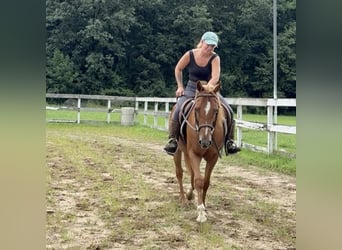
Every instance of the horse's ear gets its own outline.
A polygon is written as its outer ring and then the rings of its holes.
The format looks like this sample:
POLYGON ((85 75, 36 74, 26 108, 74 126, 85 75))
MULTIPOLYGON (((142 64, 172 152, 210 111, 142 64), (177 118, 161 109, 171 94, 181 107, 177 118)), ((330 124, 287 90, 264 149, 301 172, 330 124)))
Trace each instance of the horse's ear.
POLYGON ((218 81, 215 86, 214 91, 215 93, 219 91, 221 87, 221 81, 218 81))
POLYGON ((197 83, 197 90, 199 91, 203 91, 204 89, 203 85, 202 85, 201 81, 198 80, 197 83))

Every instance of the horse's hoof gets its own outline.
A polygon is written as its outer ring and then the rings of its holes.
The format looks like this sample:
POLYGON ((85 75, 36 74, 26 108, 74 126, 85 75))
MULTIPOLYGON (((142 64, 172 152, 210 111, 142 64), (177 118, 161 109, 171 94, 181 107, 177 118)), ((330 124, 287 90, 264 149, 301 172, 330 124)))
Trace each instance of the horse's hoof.
POLYGON ((187 199, 189 200, 193 200, 194 198, 194 194, 192 190, 190 188, 186 194, 187 199))
POLYGON ((206 222, 207 221, 207 217, 204 215, 198 215, 197 220, 196 218, 197 222, 202 223, 206 222))
POLYGON ((184 207, 188 207, 189 205, 189 201, 184 197, 180 197, 180 204, 184 207))
POLYGON ((197 207, 198 215, 197 219, 196 220, 201 223, 205 223, 203 222, 207 221, 207 215, 205 210, 205 206, 202 204, 197 207))

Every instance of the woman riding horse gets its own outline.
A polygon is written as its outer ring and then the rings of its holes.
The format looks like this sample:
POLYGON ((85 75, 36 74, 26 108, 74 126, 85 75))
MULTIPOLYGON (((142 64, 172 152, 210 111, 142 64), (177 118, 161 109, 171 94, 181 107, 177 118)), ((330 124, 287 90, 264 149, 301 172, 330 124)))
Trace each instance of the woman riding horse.
MULTIPOLYGON (((172 155, 176 152, 178 145, 178 139, 180 131, 180 124, 178 119, 180 110, 184 102, 190 98, 194 98, 197 85, 196 86, 197 81, 205 81, 209 85, 216 85, 219 80, 220 74, 220 58, 214 51, 218 43, 218 36, 213 32, 205 32, 203 35, 196 49, 188 50, 180 59, 175 68, 175 77, 177 84, 176 97, 179 97, 176 105, 176 109, 171 119, 169 131, 169 139, 168 144, 163 148, 168 154, 172 155), (182 72, 187 66, 189 73, 189 80, 184 91, 182 72)), ((228 122, 232 125, 228 127, 228 132, 225 136, 225 149, 226 155, 235 153, 241 150, 234 142, 234 128, 235 124, 233 118, 233 112, 231 108, 224 98, 219 94, 220 101, 226 108, 226 110, 231 114, 226 116, 231 118, 228 122)))
MULTIPOLYGON (((176 176, 179 184, 180 192, 180 200, 182 204, 188 204, 188 202, 193 196, 193 191, 197 190, 197 206, 198 214, 197 221, 201 223, 207 220, 206 210, 205 206, 206 194, 210 184, 210 177, 214 167, 220 155, 224 141, 224 136, 226 132, 226 125, 225 112, 218 95, 218 91, 220 87, 220 82, 216 85, 203 85, 198 81, 196 94, 193 102, 186 103, 188 112, 184 115, 185 119, 184 122, 186 125, 185 134, 179 142, 179 148, 173 156, 176 170, 176 176), (183 184, 182 154, 183 153, 187 170, 191 177, 191 188, 185 196, 183 184), (200 164, 203 158, 206 162, 204 176, 201 175, 200 164)), ((171 116, 175 109, 175 105, 171 112, 171 116)))

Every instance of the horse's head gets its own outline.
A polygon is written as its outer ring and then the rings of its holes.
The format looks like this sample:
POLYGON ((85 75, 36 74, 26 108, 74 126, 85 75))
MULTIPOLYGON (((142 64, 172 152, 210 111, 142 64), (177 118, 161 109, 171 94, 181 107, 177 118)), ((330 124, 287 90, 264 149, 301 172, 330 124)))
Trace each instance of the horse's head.
POLYGON ((212 139, 216 124, 219 112, 220 104, 219 98, 217 94, 222 84, 219 81, 215 86, 211 85, 205 85, 198 81, 194 107, 195 117, 195 124, 196 130, 198 134, 199 143, 202 148, 209 148, 212 142, 212 139))

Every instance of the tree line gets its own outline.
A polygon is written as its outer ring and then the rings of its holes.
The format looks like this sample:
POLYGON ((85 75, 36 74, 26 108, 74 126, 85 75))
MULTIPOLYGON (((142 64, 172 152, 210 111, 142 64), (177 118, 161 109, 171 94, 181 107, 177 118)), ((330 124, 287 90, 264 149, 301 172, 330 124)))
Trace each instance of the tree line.
MULTIPOLYGON (((97 94, 106 95, 174 97, 176 86, 174 75, 174 67, 182 54, 196 45, 205 31, 215 31, 220 39, 216 52, 221 56, 221 67, 222 95, 228 97, 273 98, 273 0, 267 0, 141 0, 46 0, 46 55, 47 59, 46 74, 46 92, 52 93, 97 94)), ((277 12, 278 46, 278 98, 296 98, 296 0, 278 0, 277 12)), ((184 81, 188 78, 184 73, 184 81)))

